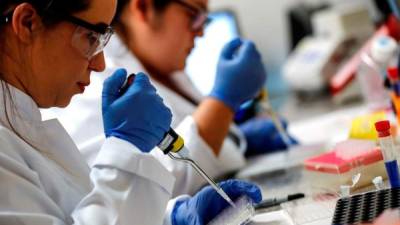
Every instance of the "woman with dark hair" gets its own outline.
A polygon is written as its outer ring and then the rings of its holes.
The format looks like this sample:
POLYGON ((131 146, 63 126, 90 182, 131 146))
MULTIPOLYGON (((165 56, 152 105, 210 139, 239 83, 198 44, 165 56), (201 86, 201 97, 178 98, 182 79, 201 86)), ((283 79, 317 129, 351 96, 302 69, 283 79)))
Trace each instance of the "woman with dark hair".
MULTIPOLYGON (((42 121, 39 108, 66 107, 74 94, 83 93, 89 82, 90 72, 102 72, 105 67, 103 50, 113 32, 109 25, 115 13, 117 0, 1 0, 0 5, 0 149, 0 224, 12 225, 17 224, 63 225, 70 224, 82 225, 117 224, 121 225, 190 224, 205 224, 228 205, 216 193, 212 188, 207 187, 192 197, 181 197, 169 202, 175 178, 156 160, 148 153, 163 137, 170 126, 172 116, 145 74, 137 74, 134 83, 122 94, 120 90, 126 78, 126 70, 119 69, 105 81, 102 93, 102 106, 104 129, 107 138, 90 169, 71 139, 57 120, 42 121), (214 207, 207 208, 206 204, 214 207)), ((249 196, 257 202, 261 199, 259 188, 251 184, 234 180, 221 183, 222 187, 232 199, 244 194, 249 196)))
MULTIPOLYGON (((149 74, 160 95, 172 111, 173 115, 172 127, 183 137, 192 157, 211 177, 217 177, 239 169, 245 165, 245 152, 247 143, 249 147, 246 155, 256 152, 261 153, 286 148, 271 120, 261 119, 255 119, 244 125, 248 142, 242 132, 233 123, 234 114, 242 103, 256 96, 264 86, 266 75, 260 56, 255 46, 251 41, 238 39, 232 41, 226 45, 220 58, 214 87, 209 95, 198 102, 194 99, 192 92, 194 86, 186 85, 184 89, 176 83, 174 72, 184 69, 186 59, 194 45, 195 38, 202 35, 204 26, 207 21, 207 0, 119 0, 116 15, 113 23, 117 34, 111 39, 110 44, 105 51, 105 56, 108 63, 107 70, 112 70, 117 67, 125 67, 133 72, 144 71, 149 74), (252 149, 254 138, 257 143, 257 150, 252 149)), ((95 122, 101 119, 99 91, 103 80, 111 73, 106 72, 94 77, 93 81, 86 94, 75 99, 66 111, 52 110, 65 126, 83 154, 87 156, 89 162, 93 161, 104 139, 101 123, 95 122)), ((162 152, 156 149, 152 153, 174 174, 177 179, 174 190, 174 195, 195 193, 205 182, 190 166, 176 162, 164 156, 162 152)))

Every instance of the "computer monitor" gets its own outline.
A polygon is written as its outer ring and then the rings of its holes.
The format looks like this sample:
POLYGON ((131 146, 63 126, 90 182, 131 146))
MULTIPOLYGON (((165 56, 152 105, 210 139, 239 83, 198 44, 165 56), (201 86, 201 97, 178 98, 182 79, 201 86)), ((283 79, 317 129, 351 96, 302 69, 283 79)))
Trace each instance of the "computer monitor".
POLYGON ((226 43, 234 38, 239 36, 239 30, 235 15, 230 11, 217 11, 209 13, 209 15, 212 20, 210 24, 205 29, 204 36, 196 39, 195 43, 195 47, 187 59, 185 71, 192 81, 202 94, 206 95, 211 91, 215 78, 217 64, 221 50, 226 43))
POLYGON ((388 0, 391 7, 393 11, 393 12, 398 19, 400 19, 400 0, 388 0))

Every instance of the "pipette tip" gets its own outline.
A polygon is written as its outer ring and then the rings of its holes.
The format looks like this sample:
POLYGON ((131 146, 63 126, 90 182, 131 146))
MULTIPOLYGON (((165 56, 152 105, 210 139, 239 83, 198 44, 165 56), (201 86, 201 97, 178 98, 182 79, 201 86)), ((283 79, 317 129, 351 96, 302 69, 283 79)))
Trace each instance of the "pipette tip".
POLYGON ((230 199, 226 199, 230 205, 234 208, 236 208, 236 206, 232 200, 230 199))
POLYGON ((236 208, 236 205, 235 204, 225 192, 220 188, 218 192, 232 207, 236 208))

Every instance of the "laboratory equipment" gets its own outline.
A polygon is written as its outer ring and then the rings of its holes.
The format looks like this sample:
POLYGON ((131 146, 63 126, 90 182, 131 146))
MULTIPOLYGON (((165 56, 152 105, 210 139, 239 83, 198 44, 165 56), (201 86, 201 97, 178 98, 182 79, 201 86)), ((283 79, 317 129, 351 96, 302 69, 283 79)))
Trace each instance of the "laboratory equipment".
POLYGON ((368 10, 365 6, 356 3, 354 4, 342 4, 343 7, 339 6, 319 11, 312 16, 312 23, 314 32, 313 36, 308 36, 302 39, 290 55, 283 68, 283 75, 290 87, 299 93, 304 93, 306 94, 324 91, 328 83, 339 67, 341 63, 346 61, 370 35, 374 30, 374 26, 370 18, 368 10))
MULTIPOLYGON (((175 147, 171 148, 169 152, 165 150, 159 146, 160 149, 164 151, 165 154, 169 154, 167 155, 174 160, 180 161, 186 163, 187 163, 193 167, 199 174, 201 176, 211 185, 218 194, 222 197, 233 207, 235 207, 235 205, 231 199, 229 197, 218 184, 205 173, 193 160, 189 158, 188 151, 183 145, 181 149, 173 148, 175 147), (171 151, 176 153, 176 154, 180 156, 176 156, 173 152, 172 154, 171 151)), ((182 138, 178 136, 178 142, 182 141, 182 145, 183 144, 183 140, 182 138)), ((169 146, 174 145, 174 142, 170 142, 169 146)), ((174 130, 171 129, 169 133, 170 133, 174 130)), ((170 148, 167 145, 166 149, 170 148)), ((167 139, 169 139, 168 136, 167 139)))
POLYGON ((373 112, 370 112, 370 113, 357 116, 351 121, 351 127, 349 133, 349 138, 351 139, 355 139, 370 140, 377 141, 378 139, 378 135, 374 126, 377 121, 384 120, 387 118, 386 112, 384 111, 377 111, 373 112))
POLYGON ((377 190, 381 190, 385 188, 385 186, 383 182, 383 178, 380 176, 376 177, 372 180, 372 182, 377 190))
POLYGON ((285 144, 287 149, 288 149, 292 146, 292 142, 279 117, 272 107, 269 100, 268 93, 265 89, 264 89, 256 99, 259 103, 261 110, 266 113, 270 116, 280 136, 285 144))
POLYGON ((357 70, 361 62, 361 55, 369 51, 371 47, 372 42, 377 38, 383 35, 389 35, 391 32, 388 27, 382 26, 367 40, 358 48, 356 52, 352 54, 351 58, 346 59, 329 81, 330 92, 336 102, 343 102, 347 100, 355 97, 359 97, 360 93, 359 86, 355 79, 356 77, 357 70))
POLYGON ((391 89, 390 94, 393 112, 397 119, 397 122, 400 126, 400 82, 398 74, 398 68, 394 67, 395 68, 389 68, 387 71, 388 78, 390 83, 390 87, 391 89))
POLYGON ((392 188, 400 187, 400 181, 399 170, 396 156, 397 156, 396 152, 395 151, 394 144, 393 140, 391 136, 390 126, 390 122, 386 120, 382 121, 380 121, 376 123, 375 122, 375 126, 379 136, 379 140, 381 147, 381 149, 385 163, 386 171, 392 188))
MULTIPOLYGON (((234 203, 230 198, 217 183, 206 174, 193 160, 189 158, 188 150, 184 146, 184 141, 171 127, 170 130, 166 133, 164 137, 161 141, 157 146, 161 150, 167 155, 174 160, 182 162, 187 163, 193 167, 197 173, 207 181, 223 199, 225 199, 231 206, 235 207, 234 203)), ((130 85, 134 82, 135 74, 130 74, 127 78, 124 83, 120 89, 120 93, 124 93, 130 85)))
POLYGON ((305 168, 305 175, 311 183, 314 188, 326 189, 332 191, 339 191, 341 185, 347 185, 356 189, 369 184, 374 177, 379 176, 385 176, 385 170, 382 153, 376 146, 374 141, 358 140, 347 140, 337 144, 332 151, 327 152, 320 155, 311 157, 304 162, 305 168), (353 185, 357 179, 359 181, 354 185, 353 185), (357 174, 362 174, 359 178, 357 174))
POLYGON ((340 188, 340 193, 342 197, 346 197, 350 196, 351 192, 351 189, 354 188, 359 181, 361 177, 361 173, 359 173, 352 176, 352 184, 350 185, 341 185, 340 188))
POLYGON ((340 188, 340 195, 343 197, 349 197, 351 192, 351 186, 349 185, 341 185, 340 188))
POLYGON ((346 49, 342 40, 334 39, 323 37, 313 37, 309 36, 302 39, 294 50, 290 55, 284 65, 283 70, 283 76, 290 87, 297 92, 303 93, 318 92, 324 89, 331 75, 335 73, 335 69, 340 61, 342 61, 346 49))
POLYGON ((324 143, 318 143, 310 145, 299 145, 291 147, 290 151, 272 153, 253 157, 249 159, 247 165, 243 168, 236 174, 236 178, 241 179, 245 179, 258 177, 270 173, 276 173, 288 169, 302 166, 303 162, 307 159, 313 156, 320 154, 324 149, 324 143))
POLYGON ((385 109, 389 107, 389 97, 387 92, 384 87, 384 74, 388 65, 393 58, 396 52, 397 48, 397 44, 395 40, 387 36, 380 36, 373 40, 369 53, 365 52, 361 54, 361 62, 357 72, 357 79, 360 84, 363 96, 369 108, 373 110, 381 109, 385 109))
POLYGON ((338 4, 331 8, 330 8, 316 12, 312 17, 312 21, 311 22, 314 36, 334 38, 345 40, 349 40, 353 39, 364 40, 368 37, 373 33, 375 29, 374 24, 370 17, 370 13, 366 5, 355 2, 350 2, 350 1, 343 4, 338 4))
POLYGON ((400 188, 393 188, 391 189, 387 189, 376 191, 369 192, 339 199, 336 204, 334 215, 331 223, 335 225, 340 224, 351 224, 370 223, 384 211, 384 210, 392 208, 398 208, 400 205, 400 188))
POLYGON ((235 203, 235 207, 228 207, 207 224, 210 225, 244 225, 250 222, 250 220, 255 214, 255 209, 252 200, 246 196, 241 196, 235 203))
POLYGON ((319 196, 312 196, 297 200, 298 201, 291 201, 281 204, 283 210, 289 217, 291 221, 290 225, 291 224, 296 225, 324 224, 328 224, 331 222, 334 209, 338 196, 330 194, 329 195, 319 196))
POLYGON ((313 29, 311 21, 313 15, 320 11, 330 8, 332 5, 325 2, 317 3, 311 3, 299 1, 299 2, 290 6, 287 17, 288 21, 288 25, 290 32, 290 50, 292 50, 296 47, 300 40, 306 36, 313 34, 313 29))
POLYGON ((303 198, 306 196, 302 193, 295 193, 297 194, 292 194, 285 197, 279 198, 273 198, 264 200, 255 206, 255 208, 256 210, 263 209, 275 206, 277 206, 285 202, 292 201, 298 199, 303 198))

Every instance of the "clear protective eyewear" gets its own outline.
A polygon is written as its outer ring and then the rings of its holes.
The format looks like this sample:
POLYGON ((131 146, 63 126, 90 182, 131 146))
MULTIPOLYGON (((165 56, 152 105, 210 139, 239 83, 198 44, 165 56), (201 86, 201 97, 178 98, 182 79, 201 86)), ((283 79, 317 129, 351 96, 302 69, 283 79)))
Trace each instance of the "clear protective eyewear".
POLYGON ((211 18, 208 16, 208 12, 207 10, 196 7, 182 0, 174 0, 172 1, 182 6, 189 11, 192 16, 191 26, 191 30, 197 32, 201 30, 211 22, 211 18))
POLYGON ((77 27, 72 37, 71 45, 80 51, 83 56, 90 60, 95 56, 101 52, 102 52, 105 47, 108 43, 111 37, 115 33, 111 26, 102 23, 94 25, 76 17, 69 15, 65 15, 61 17, 67 21, 77 25, 77 27))
MULTIPOLYGON (((73 24, 77 25, 77 27, 73 34, 71 42, 72 46, 78 50, 86 59, 91 60, 95 56, 101 52, 102 52, 105 47, 109 41, 114 32, 111 26, 101 23, 95 25, 73 16, 60 14, 50 11, 46 11, 45 13, 51 16, 56 17, 69 22, 73 24)), ((12 20, 13 12, 15 11, 12 11, 4 16, 0 16, 0 24, 5 24, 12 20)))

